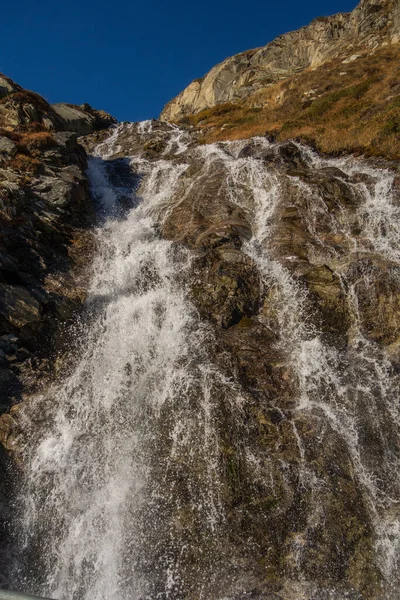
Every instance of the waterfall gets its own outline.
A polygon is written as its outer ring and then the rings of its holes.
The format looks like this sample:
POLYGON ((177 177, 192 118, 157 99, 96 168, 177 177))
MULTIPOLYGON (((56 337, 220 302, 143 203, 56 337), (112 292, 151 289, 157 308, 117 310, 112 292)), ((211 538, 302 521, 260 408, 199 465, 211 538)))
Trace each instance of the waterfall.
MULTIPOLYGON (((133 207, 125 216, 115 217, 121 187, 111 187, 108 173, 119 168, 104 161, 113 142, 111 137, 90 161, 89 168, 93 194, 103 212, 111 215, 96 232, 97 245, 88 297, 87 323, 71 348, 72 362, 69 375, 32 404, 31 435, 36 439, 36 414, 45 411, 47 421, 33 450, 29 452, 23 518, 26 548, 34 547, 40 538, 39 556, 26 577, 26 586, 31 590, 57 598, 137 598, 147 596, 148 587, 141 574, 146 568, 146 547, 167 525, 168 511, 180 511, 172 487, 165 498, 165 488, 175 485, 174 471, 179 468, 183 452, 188 472, 181 475, 182 485, 190 490, 193 513, 213 532, 223 515, 218 496, 218 465, 213 463, 216 450, 213 420, 212 391, 220 379, 208 362, 204 349, 205 341, 211 334, 201 325, 179 282, 189 263, 189 255, 156 236, 152 214, 168 200, 185 165, 176 167, 161 161, 139 199, 131 188, 133 207), (193 482, 190 468, 195 469, 204 462, 202 481, 193 482)), ((167 549, 157 568, 163 571, 165 588, 173 590, 179 583, 167 549)))
POLYGON ((345 586, 340 568, 356 583, 358 566, 334 548, 328 550, 337 561, 327 575, 312 572, 325 568, 316 551, 324 535, 340 538, 341 532, 329 532, 342 510, 357 511, 362 531, 355 516, 348 521, 359 546, 371 537, 379 580, 367 598, 394 600, 400 583, 400 493, 399 378, 386 351, 366 334, 359 300, 374 284, 375 266, 384 263, 395 281, 399 276, 399 208, 394 199, 394 175, 389 171, 354 158, 328 159, 294 143, 310 179, 277 167, 281 147, 262 138, 198 147, 188 131, 147 121, 139 124, 120 124, 95 150, 87 168, 99 216, 86 311, 71 340, 68 369, 58 382, 30 402, 23 414, 25 479, 21 488, 18 524, 22 563, 14 577, 20 589, 62 600, 155 600, 271 598, 360 598, 354 583, 345 586), (291 385, 286 397, 248 390, 233 373, 225 346, 214 359, 218 340, 211 323, 201 318, 190 288, 198 276, 190 248, 159 235, 187 201, 201 208, 201 192, 212 178, 219 180, 216 196, 243 213, 250 223, 252 234, 241 250, 259 274, 261 311, 254 319, 273 334, 276 368, 291 385), (314 317, 310 292, 302 278, 305 259, 279 249, 276 240, 282 212, 288 205, 291 213, 303 209, 313 270, 328 266, 333 288, 348 320, 346 343, 338 320, 326 331, 314 317), (318 183, 327 171, 337 186, 345 186, 349 204, 333 208, 318 183), (144 142, 161 139, 165 144, 150 158, 143 152, 144 142), (281 588, 267 588, 271 571, 282 578, 281 588), (252 593, 261 577, 270 596, 252 593))

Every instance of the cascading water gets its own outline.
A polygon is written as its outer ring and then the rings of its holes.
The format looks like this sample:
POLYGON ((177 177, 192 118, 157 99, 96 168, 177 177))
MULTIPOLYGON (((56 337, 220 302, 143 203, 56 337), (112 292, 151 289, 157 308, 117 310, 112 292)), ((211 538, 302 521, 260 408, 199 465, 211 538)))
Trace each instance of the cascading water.
MULTIPOLYGON (((19 541, 28 560, 14 577, 21 589, 60 599, 205 599, 278 598, 395 600, 400 579, 400 491, 399 382, 388 353, 366 334, 359 306, 364 288, 373 285, 374 265, 388 260, 392 279, 399 277, 399 208, 394 204, 393 175, 354 159, 327 160, 296 144, 309 178, 276 167, 280 146, 257 137, 251 142, 253 151, 245 155, 249 140, 197 147, 187 131, 148 122, 120 125, 95 151, 89 165, 90 182, 104 222, 96 232, 97 244, 84 324, 75 338, 69 374, 26 408, 23 425, 27 439, 19 541), (289 397, 262 390, 258 382, 250 391, 234 374, 224 346, 215 360, 213 327, 200 318, 190 290, 199 277, 189 250, 158 235, 189 201, 192 216, 176 235, 176 241, 185 241, 184 227, 196 223, 202 202, 195 197, 211 181, 215 182, 214 196, 248 217, 253 236, 243 244, 242 252, 258 271, 261 284, 260 312, 252 319, 274 333, 275 367, 291 384, 289 397), (336 319, 326 330, 313 317, 308 280, 319 293, 322 284, 311 279, 322 270, 348 321, 345 337, 336 319), (304 206, 302 244, 308 247, 308 257, 279 249, 276 240, 281 213, 289 220, 304 206), (337 187, 344 186, 352 204, 331 208, 322 178, 328 170, 337 187), (368 571, 368 552, 373 552, 376 564, 369 582, 360 581, 368 571), (346 541, 341 548, 343 530, 334 527, 346 511, 346 541), (150 141, 158 151, 150 157, 141 150, 150 141)), ((232 328, 240 333, 248 325, 246 318, 232 328)), ((227 261, 236 260, 238 249, 229 250, 227 261)), ((289 235, 299 235, 299 217, 289 235)))
POLYGON ((70 373, 63 382, 35 401, 31 411, 46 411, 47 422, 29 459, 24 502, 23 523, 26 548, 34 548, 34 566, 25 575, 27 588, 55 598, 144 598, 161 585, 166 597, 179 587, 179 568, 174 564, 173 537, 162 536, 171 512, 180 510, 174 493, 176 461, 184 453, 187 472, 181 475, 181 485, 191 492, 191 509, 212 532, 223 515, 218 496, 218 465, 214 464, 215 446, 212 412, 212 389, 220 378, 213 371, 202 349, 208 333, 200 324, 179 283, 189 263, 188 254, 156 236, 152 215, 173 193, 175 183, 186 166, 160 162, 151 175, 139 200, 134 197, 135 180, 125 181, 125 186, 111 187, 109 181, 110 172, 115 177, 119 167, 104 161, 118 135, 117 129, 114 136, 99 149, 89 165, 93 193, 103 212, 113 215, 117 212, 119 194, 126 195, 129 183, 132 202, 139 205, 121 218, 109 218, 96 234, 98 250, 92 268, 93 273, 88 298, 88 324, 72 349, 76 359, 70 373), (166 544, 157 565, 152 565, 146 545, 166 544), (189 468, 199 469, 200 463, 205 473, 194 482, 189 468), (153 569, 149 583, 142 574, 153 569), (169 497, 164 494, 169 481, 169 497))
MULTIPOLYGON (((274 230, 271 223, 276 208, 282 197, 282 181, 272 172, 268 172, 261 160, 237 157, 248 141, 225 144, 224 148, 209 146, 203 150, 207 161, 222 160, 226 171, 230 198, 233 202, 250 210, 253 222, 253 237, 247 246, 247 251, 260 268, 266 289, 271 285, 278 290, 279 318, 284 348, 290 349, 290 362, 293 366, 299 385, 297 412, 322 411, 329 424, 345 440, 361 488, 369 506, 376 537, 375 542, 380 566, 397 591, 400 584, 400 519, 399 436, 400 414, 399 409, 400 383, 386 355, 363 335, 358 314, 356 284, 348 283, 345 289, 346 301, 353 316, 352 337, 347 354, 325 343, 315 326, 311 325, 304 306, 306 294, 280 262, 271 258, 271 239, 274 230), (372 440, 368 435, 372 420, 380 444, 379 458, 372 460, 368 447, 372 440)), ((297 145, 306 160, 310 161, 312 168, 332 167, 341 170, 340 176, 357 174, 362 182, 356 183, 346 181, 360 197, 357 216, 362 234, 357 241, 348 230, 347 223, 336 220, 324 203, 323 197, 300 180, 293 182, 301 189, 303 198, 314 197, 314 214, 308 223, 309 229, 318 240, 318 212, 328 215, 331 229, 348 236, 352 251, 359 254, 373 252, 399 265, 399 208, 395 201, 393 189, 394 175, 389 171, 379 170, 354 159, 323 159, 308 149, 297 145), (362 180, 362 176, 369 176, 368 184, 362 180)), ((305 474, 314 486, 318 478, 304 464, 305 474)), ((270 149, 270 143, 262 138, 254 140, 262 149, 270 149)), ((303 454, 301 438, 297 434, 300 454, 303 454)), ((361 278, 367 278, 368 274, 361 273, 361 278)))

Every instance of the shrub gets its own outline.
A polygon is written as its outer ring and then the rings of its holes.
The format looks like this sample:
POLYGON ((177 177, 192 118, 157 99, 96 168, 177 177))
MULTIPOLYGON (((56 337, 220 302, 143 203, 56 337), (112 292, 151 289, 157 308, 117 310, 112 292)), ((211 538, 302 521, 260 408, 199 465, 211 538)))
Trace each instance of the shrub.
POLYGON ((49 149, 57 145, 57 143, 49 132, 36 132, 23 134, 18 144, 19 149, 21 153, 28 154, 33 153, 40 150, 41 151, 49 149))
POLYGON ((337 90, 314 101, 314 102, 308 110, 308 115, 312 118, 320 117, 327 112, 340 100, 344 98, 353 98, 357 100, 361 99, 363 95, 367 92, 371 84, 370 81, 367 80, 356 85, 350 86, 343 89, 337 90))
MULTIPOLYGON (((19 153, 9 162, 8 166, 14 170, 24 175, 36 176, 41 173, 42 166, 39 160, 19 153)), ((29 177, 26 179, 29 180, 29 177)))
POLYGON ((400 134, 400 118, 398 117, 390 117, 386 122, 383 128, 383 132, 386 134, 390 134, 392 133, 396 134, 400 134))
POLYGON ((50 110, 50 106, 48 102, 38 94, 34 92, 24 90, 20 91, 12 92, 0 100, 0 103, 3 104, 14 103, 20 105, 31 104, 38 110, 46 113, 50 110))
POLYGON ((7 130, 1 127, 0 128, 0 136, 6 137, 7 138, 15 142, 17 142, 20 140, 20 136, 16 132, 7 130))
POLYGON ((19 133, 31 133, 46 132, 47 130, 45 126, 40 123, 36 122, 32 122, 32 123, 21 124, 16 127, 16 131, 19 133))
POLYGON ((191 116, 192 123, 196 125, 205 120, 209 120, 215 118, 225 115, 234 111, 239 107, 232 103, 223 103, 211 108, 203 110, 196 114, 191 116))

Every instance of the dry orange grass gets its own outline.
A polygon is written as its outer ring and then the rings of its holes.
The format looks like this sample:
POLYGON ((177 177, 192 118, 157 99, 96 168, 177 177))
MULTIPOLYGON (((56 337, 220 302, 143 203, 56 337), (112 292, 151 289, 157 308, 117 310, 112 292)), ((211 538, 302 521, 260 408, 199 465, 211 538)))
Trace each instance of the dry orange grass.
POLYGON ((0 104, 7 104, 11 103, 22 106, 27 104, 31 104, 37 109, 42 112, 47 113, 51 108, 48 102, 38 94, 34 92, 22 89, 11 93, 0 99, 0 104))
POLYGON ((26 182, 29 182, 31 176, 37 176, 41 172, 42 166, 41 162, 34 158, 27 156, 23 154, 18 154, 12 158, 8 165, 10 167, 21 174, 26 176, 26 182))
POLYGON ((18 125, 15 129, 16 132, 21 133, 32 133, 45 132, 49 130, 42 124, 37 122, 32 122, 30 123, 26 123, 18 125))
POLYGON ((400 159, 400 45, 382 48, 371 55, 366 54, 353 62, 345 64, 338 60, 327 63, 315 70, 309 70, 259 91, 239 104, 222 104, 182 120, 202 130, 201 142, 208 143, 216 141, 241 139, 257 135, 269 134, 280 140, 296 138, 311 144, 323 152, 334 154, 354 152, 400 159))
POLYGON ((25 154, 29 154, 33 155, 37 154, 37 151, 41 151, 49 149, 57 145, 56 141, 54 139, 50 133, 46 132, 34 132, 32 133, 27 133, 21 134, 18 146, 21 152, 25 154))
POLYGON ((32 178, 40 174, 43 169, 43 165, 40 159, 44 151, 57 146, 57 143, 49 132, 45 131, 35 131, 26 133, 16 132, 11 132, 0 128, 0 135, 4 135, 13 141, 17 147, 17 154, 3 163, 7 167, 12 169, 20 174, 23 178, 23 185, 29 184, 32 178))

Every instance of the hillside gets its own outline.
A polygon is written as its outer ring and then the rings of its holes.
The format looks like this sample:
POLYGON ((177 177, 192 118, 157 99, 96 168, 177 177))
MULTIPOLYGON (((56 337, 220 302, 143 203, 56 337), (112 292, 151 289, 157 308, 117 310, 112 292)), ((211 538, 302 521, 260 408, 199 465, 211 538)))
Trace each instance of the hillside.
POLYGON ((362 153, 368 156, 384 156, 391 159, 400 159, 400 48, 398 44, 379 49, 371 55, 365 54, 346 64, 339 59, 331 60, 315 70, 309 70, 259 91, 243 101, 236 103, 225 103, 182 118, 180 122, 196 126, 203 142, 208 143, 216 141, 242 139, 256 135, 266 135, 281 141, 292 138, 297 138, 323 152, 337 154, 345 152, 362 153))
POLYGON ((257 91, 279 81, 308 69, 315 69, 327 61, 336 58, 346 59, 360 51, 372 52, 381 46, 400 42, 400 4, 394 0, 362 0, 352 13, 340 13, 331 17, 316 18, 310 25, 299 30, 282 35, 262 48, 247 51, 229 58, 217 65, 202 78, 194 81, 175 98, 168 103, 161 114, 162 120, 177 120, 188 114, 192 114, 225 102, 238 101, 248 97, 257 91))
POLYGON ((269 135, 279 140, 298 138, 314 145, 323 152, 359 152, 396 158, 400 156, 399 84, 400 32, 400 4, 389 1, 363 0, 350 15, 342 14, 314 20, 311 25, 298 31, 281 36, 263 48, 247 52, 228 59, 213 69, 201 80, 197 80, 166 106, 160 118, 196 126, 201 131, 203 142, 240 139, 255 135, 269 135))
POLYGON ((81 107, 65 104, 51 105, 38 94, 24 89, 4 75, 0 75, 0 412, 19 400, 26 384, 32 390, 35 384, 48 369, 48 354, 60 350, 62 328, 83 302, 84 293, 75 276, 84 257, 80 253, 90 242, 87 230, 92 221, 93 213, 86 175, 87 157, 84 148, 78 143, 77 136, 107 127, 115 121, 111 116, 85 105, 81 107))

